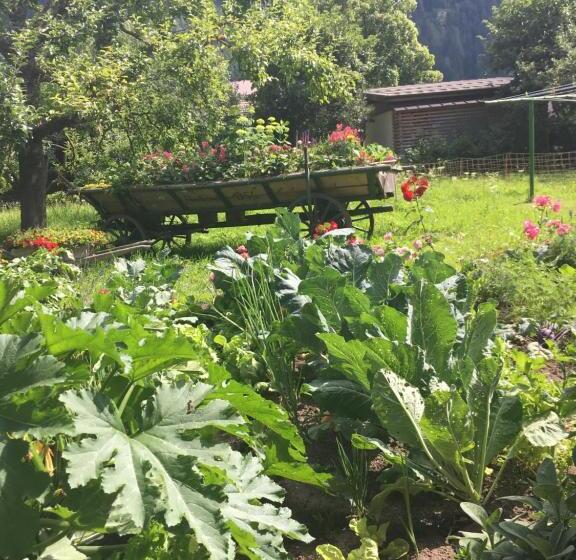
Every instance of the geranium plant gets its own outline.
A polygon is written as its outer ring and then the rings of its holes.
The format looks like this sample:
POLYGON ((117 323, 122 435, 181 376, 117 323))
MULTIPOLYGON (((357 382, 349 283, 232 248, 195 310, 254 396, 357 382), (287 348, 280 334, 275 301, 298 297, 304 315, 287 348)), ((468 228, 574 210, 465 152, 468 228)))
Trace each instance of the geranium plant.
POLYGON ((523 226, 524 235, 531 241, 535 241, 539 239, 545 242, 550 242, 554 237, 558 236, 562 237, 570 233, 573 228, 571 224, 563 221, 558 218, 553 218, 551 214, 559 214, 562 209, 562 201, 554 200, 548 195, 539 195, 533 198, 533 205, 536 211, 537 217, 535 221, 528 219, 524 221, 523 226))
POLYGON ((412 175, 402 183, 401 190, 404 200, 409 203, 413 203, 417 217, 406 229, 406 232, 416 225, 420 225, 422 232, 426 233, 427 231, 421 206, 419 201, 426 193, 430 187, 430 183, 427 177, 415 175, 412 175))
POLYGON ((42 248, 51 251, 60 247, 67 248, 72 248, 82 246, 101 247, 107 245, 109 241, 106 234, 102 231, 88 228, 70 229, 44 228, 46 229, 33 229, 15 234, 7 238, 4 244, 7 249, 20 248, 42 248))
MULTIPOLYGON (((304 171, 304 160, 302 141, 293 145, 289 140, 289 126, 287 122, 277 120, 273 117, 255 120, 242 116, 237 119, 234 127, 227 130, 217 139, 206 139, 197 145, 187 146, 182 145, 167 149, 160 149, 144 154, 135 162, 118 163, 122 173, 113 173, 111 177, 89 184, 84 188, 105 188, 111 185, 115 186, 190 183, 197 183, 220 180, 280 175, 304 171)), ((391 149, 377 144, 363 144, 359 130, 340 123, 326 138, 306 143, 308 147, 310 167, 315 170, 329 168, 362 166, 386 162, 392 163, 397 160, 391 149)))

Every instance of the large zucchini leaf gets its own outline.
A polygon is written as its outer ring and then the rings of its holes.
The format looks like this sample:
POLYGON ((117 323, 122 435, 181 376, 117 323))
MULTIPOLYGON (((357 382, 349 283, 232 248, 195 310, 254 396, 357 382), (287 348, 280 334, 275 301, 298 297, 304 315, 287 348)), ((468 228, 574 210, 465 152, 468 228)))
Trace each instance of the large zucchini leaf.
POLYGON ((254 558, 266 558, 265 552, 276 551, 280 558, 283 554, 282 539, 284 534, 304 540, 310 539, 303 527, 291 519, 289 510, 269 503, 281 501, 281 488, 262 473, 262 465, 250 455, 245 458, 225 443, 208 443, 200 437, 204 428, 225 428, 242 424, 242 418, 234 413, 224 400, 204 401, 213 388, 202 383, 174 386, 163 383, 143 408, 136 431, 128 430, 114 405, 102 395, 83 391, 65 393, 61 398, 74 418, 75 432, 81 439, 69 447, 64 456, 68 463, 69 484, 73 488, 86 485, 93 480, 98 480, 106 493, 115 495, 106 526, 122 533, 135 533, 147 525, 154 516, 162 515, 170 528, 185 522, 213 559, 227 559, 233 557, 234 541, 242 548, 250 548, 254 558))

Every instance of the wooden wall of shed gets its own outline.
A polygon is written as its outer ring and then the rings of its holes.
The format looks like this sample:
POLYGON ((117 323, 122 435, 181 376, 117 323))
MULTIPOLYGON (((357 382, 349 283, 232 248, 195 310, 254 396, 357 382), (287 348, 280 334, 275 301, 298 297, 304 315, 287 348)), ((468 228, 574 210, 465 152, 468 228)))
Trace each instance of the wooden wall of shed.
POLYGON ((488 105, 474 105, 472 106, 462 106, 444 107, 406 111, 399 111, 394 113, 394 148, 396 152, 402 153, 417 143, 420 139, 433 138, 444 138, 449 139, 467 133, 477 127, 484 127, 498 120, 498 109, 488 105))

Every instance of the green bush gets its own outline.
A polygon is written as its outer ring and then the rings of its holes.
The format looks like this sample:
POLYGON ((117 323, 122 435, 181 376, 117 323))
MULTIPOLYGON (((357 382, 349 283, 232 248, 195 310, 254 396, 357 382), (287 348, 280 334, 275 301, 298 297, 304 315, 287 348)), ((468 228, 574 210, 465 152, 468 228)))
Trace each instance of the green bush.
POLYGON ((567 265, 576 268, 576 233, 562 236, 556 236, 548 246, 546 251, 541 256, 542 260, 553 265, 558 268, 567 265))
POLYGON ((545 262, 540 262, 529 252, 519 252, 515 253, 507 253, 493 259, 482 259, 466 267, 474 281, 477 301, 495 301, 500 311, 501 322, 515 322, 521 318, 528 317, 539 322, 568 320, 573 318, 576 308, 576 283, 571 275, 545 262))

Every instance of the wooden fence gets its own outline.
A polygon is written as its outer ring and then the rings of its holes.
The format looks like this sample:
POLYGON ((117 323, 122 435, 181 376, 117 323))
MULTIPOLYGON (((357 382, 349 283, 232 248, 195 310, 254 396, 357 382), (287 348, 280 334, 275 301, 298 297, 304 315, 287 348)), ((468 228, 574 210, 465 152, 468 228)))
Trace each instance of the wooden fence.
MULTIPOLYGON (((494 173, 508 175, 522 173, 528 173, 529 165, 529 155, 525 153, 508 153, 480 158, 470 158, 423 164, 429 172, 439 175, 454 176, 461 176, 475 174, 485 174, 494 173)), ((561 152, 557 153, 544 153, 536 154, 536 174, 546 174, 576 172, 576 152, 561 152)))

